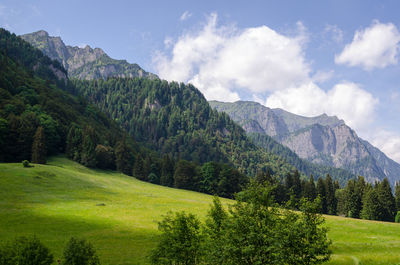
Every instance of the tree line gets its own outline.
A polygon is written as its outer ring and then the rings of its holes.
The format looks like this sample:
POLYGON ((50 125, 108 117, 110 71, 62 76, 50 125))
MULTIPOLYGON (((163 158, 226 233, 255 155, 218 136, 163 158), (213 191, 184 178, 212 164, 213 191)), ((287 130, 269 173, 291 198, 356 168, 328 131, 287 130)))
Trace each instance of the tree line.
POLYGON ((320 264, 330 259, 331 250, 329 248, 331 242, 327 237, 327 228, 323 227, 324 219, 315 211, 318 207, 318 199, 313 203, 303 199, 301 206, 301 214, 292 211, 279 208, 273 201, 271 186, 257 183, 253 180, 245 190, 237 194, 235 203, 226 210, 216 196, 205 221, 201 222, 197 216, 183 212, 169 213, 159 222, 160 240, 157 246, 151 253, 151 264, 219 264, 223 265, 234 264, 247 264, 251 265, 258 264, 320 264))
MULTIPOLYGON (((54 256, 51 252, 48 247, 43 244, 36 236, 31 237, 19 237, 12 241, 2 243, 0 246, 0 265, 16 265, 14 264, 23 265, 49 265, 54 264, 54 256)), ((84 239, 79 239, 72 237, 67 243, 64 249, 62 258, 57 260, 58 264, 67 265, 100 265, 100 261, 92 244, 84 239)))
POLYGON ((346 216, 347 217, 394 222, 400 219, 400 189, 400 183, 396 183, 394 190, 394 194, 387 178, 372 184, 365 181, 364 177, 360 176, 358 178, 349 180, 344 187, 340 186, 338 180, 333 180, 329 173, 325 178, 319 177, 316 182, 311 174, 309 180, 301 176, 298 170, 286 175, 285 179, 283 182, 276 179, 269 171, 258 173, 255 179, 260 183, 266 182, 273 187, 273 194, 276 202, 284 207, 292 209, 299 209, 300 202, 303 198, 312 201, 318 199, 319 203, 319 212, 323 214, 346 216))

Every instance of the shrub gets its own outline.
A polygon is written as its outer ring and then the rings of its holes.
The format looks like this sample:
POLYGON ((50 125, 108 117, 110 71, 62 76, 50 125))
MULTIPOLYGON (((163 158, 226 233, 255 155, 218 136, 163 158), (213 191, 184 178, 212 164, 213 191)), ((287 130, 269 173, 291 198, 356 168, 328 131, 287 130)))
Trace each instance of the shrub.
POLYGON ((93 247, 90 243, 83 239, 77 239, 72 237, 68 242, 64 250, 63 256, 63 260, 62 265, 100 265, 99 259, 93 247))
POLYGON ((41 243, 38 238, 34 237, 31 238, 21 237, 3 246, 0 250, 0 264, 5 265, 11 264, 26 265, 51 265, 53 262, 53 256, 50 252, 48 248, 41 243))
POLYGON ((28 160, 24 160, 22 161, 23 167, 30 167, 29 161, 28 160))
POLYGON ((400 211, 398 211, 395 217, 395 221, 396 223, 400 223, 400 211))

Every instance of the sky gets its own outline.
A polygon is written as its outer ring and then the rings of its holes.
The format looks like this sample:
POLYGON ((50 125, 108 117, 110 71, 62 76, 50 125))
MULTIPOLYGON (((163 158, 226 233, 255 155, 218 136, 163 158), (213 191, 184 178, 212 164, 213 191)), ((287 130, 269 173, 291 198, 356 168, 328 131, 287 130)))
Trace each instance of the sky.
POLYGON ((322 114, 335 115, 346 122, 360 136, 379 148, 395 161, 400 162, 400 28, 400 1, 341 1, 322 1, 318 0, 290 1, 286 0, 274 1, 182 1, 114 1, 0 0, 0 26, 19 35, 45 29, 52 36, 60 36, 67 45, 78 46, 88 45, 101 48, 112 58, 125 59, 131 63, 137 63, 146 70, 157 74, 164 79, 194 84, 210 100, 228 101, 252 100, 272 108, 281 108, 300 115, 313 116, 322 114))

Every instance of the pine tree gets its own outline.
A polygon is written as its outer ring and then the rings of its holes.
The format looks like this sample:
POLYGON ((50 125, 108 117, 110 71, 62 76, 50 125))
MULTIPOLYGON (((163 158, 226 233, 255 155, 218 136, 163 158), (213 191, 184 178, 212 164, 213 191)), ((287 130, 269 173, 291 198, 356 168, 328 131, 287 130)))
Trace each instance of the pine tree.
POLYGON ((326 191, 326 187, 324 179, 323 179, 320 177, 319 176, 317 183, 317 196, 319 196, 321 204, 321 212, 325 214, 327 213, 327 208, 326 191))
POLYGON ((395 189, 395 193, 396 209, 398 211, 400 211, 400 182, 396 182, 395 189))
POLYGON ((123 137, 123 139, 119 142, 117 144, 115 148, 116 167, 118 171, 119 171, 125 174, 130 175, 132 174, 132 170, 134 163, 134 159, 133 150, 128 144, 125 137, 123 137))
POLYGON ((363 207, 360 216, 361 218, 369 220, 379 220, 379 211, 380 205, 378 196, 377 192, 377 188, 372 186, 373 185, 368 185, 365 190, 365 192, 363 198, 363 207))
POLYGON ((331 215, 336 215, 337 211, 337 200, 335 196, 335 188, 330 175, 328 174, 325 180, 325 184, 327 208, 327 213, 331 215))
POLYGON ((170 157, 169 155, 164 155, 162 160, 161 169, 161 173, 160 184, 166 186, 172 187, 174 183, 174 162, 170 157))
POLYGON ((376 187, 378 195, 378 199, 380 206, 379 212, 380 212, 379 220, 385 221, 389 221, 393 222, 395 217, 396 209, 395 199, 392 193, 391 187, 387 178, 383 178, 385 179, 376 187))
POLYGON ((313 175, 310 175, 309 181, 306 182, 304 188, 303 197, 307 198, 310 201, 314 201, 316 197, 317 193, 317 192, 314 180, 313 175))
POLYGON ((82 131, 77 125, 73 124, 72 124, 68 132, 66 144, 66 154, 69 158, 79 162, 81 161, 82 143, 82 131))
POLYGON ((86 166, 89 167, 95 167, 96 165, 96 154, 95 150, 97 145, 98 139, 97 135, 93 128, 90 126, 86 126, 83 131, 82 136, 82 148, 81 163, 86 166))
POLYGON ((39 126, 36 131, 34 137, 32 147, 32 161, 33 163, 44 164, 46 163, 46 151, 45 138, 44 129, 40 126, 39 126))

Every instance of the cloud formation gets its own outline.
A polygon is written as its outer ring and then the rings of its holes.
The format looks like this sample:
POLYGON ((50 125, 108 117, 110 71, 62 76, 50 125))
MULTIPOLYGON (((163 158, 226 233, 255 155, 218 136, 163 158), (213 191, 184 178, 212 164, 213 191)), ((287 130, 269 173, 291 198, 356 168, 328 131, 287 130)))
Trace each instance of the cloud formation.
POLYGON ((346 45, 344 49, 340 54, 335 56, 335 62, 338 64, 345 64, 349 66, 359 66, 367 70, 371 70, 375 68, 383 68, 389 65, 397 64, 400 39, 400 33, 394 24, 390 23, 385 24, 374 21, 372 25, 364 30, 356 31, 352 42, 346 45))
POLYGON ((238 90, 247 93, 260 93, 280 90, 289 87, 300 85, 308 79, 310 69, 304 58, 302 46, 304 42, 303 28, 302 24, 298 24, 299 34, 292 37, 282 35, 266 26, 257 27, 240 30, 233 26, 217 26, 217 15, 213 13, 200 31, 192 32, 182 35, 173 46, 170 57, 165 53, 159 53, 155 58, 156 68, 160 77, 169 80, 174 80, 191 83, 200 89, 209 100, 213 99, 227 101, 234 101, 239 99, 238 90))
POLYGON ((275 92, 267 98, 265 105, 272 108, 281 108, 300 115, 309 116, 315 116, 324 113, 331 115, 335 115, 344 120, 351 127, 357 130, 363 130, 367 128, 373 120, 374 115, 378 100, 373 97, 373 95, 362 89, 356 83, 347 82, 343 82, 336 85, 331 89, 326 92, 320 88, 313 82, 310 82, 301 86, 275 92))
POLYGON ((188 12, 190 11, 186 11, 181 15, 180 20, 183 21, 184 21, 188 19, 192 16, 192 13, 188 12))
POLYGON ((375 132, 374 133, 371 141, 371 145, 372 144, 377 147, 389 157, 395 161, 399 163, 400 163, 400 135, 396 133, 385 130, 379 130, 375 132))
MULTIPOLYGON (((302 23, 298 23, 294 35, 285 35, 265 26, 254 27, 241 29, 231 25, 217 25, 217 14, 211 14, 205 24, 195 30, 186 32, 174 40, 170 38, 166 41, 165 50, 157 54, 154 58, 155 67, 159 76, 164 79, 192 83, 203 93, 208 100, 233 101, 243 99, 256 101, 270 107, 278 107, 297 114, 307 116, 315 116, 324 113, 337 116, 362 135, 366 135, 371 127, 379 101, 373 95, 362 88, 359 84, 343 81, 328 90, 322 89, 318 84, 325 82, 334 76, 335 72, 331 70, 321 71, 313 71, 304 54, 308 38, 308 32, 302 23)), ((335 36, 337 41, 341 41, 342 32, 337 27, 333 26, 327 30, 335 36)), ((367 137, 368 141, 374 137, 367 137)))

